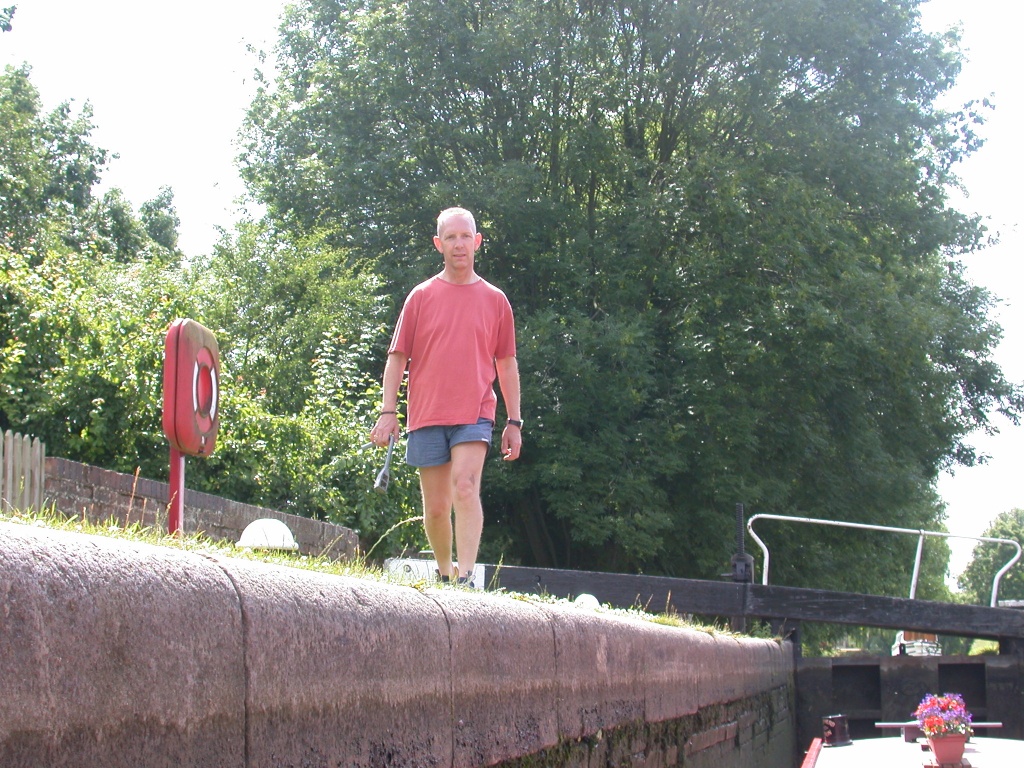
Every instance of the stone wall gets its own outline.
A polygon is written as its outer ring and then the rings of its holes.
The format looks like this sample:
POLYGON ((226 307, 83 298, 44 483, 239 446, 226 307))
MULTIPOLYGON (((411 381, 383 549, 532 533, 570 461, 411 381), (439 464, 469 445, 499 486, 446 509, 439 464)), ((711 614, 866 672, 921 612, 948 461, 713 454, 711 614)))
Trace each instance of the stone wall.
POLYGON ((662 625, 629 616, 454 588, 420 588, 347 577, 11 523, 0 523, 0 765, 9 768, 45 765, 166 768, 203 767, 473 768, 486 765, 582 768, 790 768, 798 762, 794 733, 792 650, 787 644, 662 625))
MULTIPOLYGON (((115 472, 60 458, 46 457, 45 500, 63 514, 81 516, 96 524, 112 519, 122 525, 139 524, 166 530, 169 487, 167 483, 115 472)), ((358 537, 352 530, 333 524, 225 499, 186 488, 182 524, 185 532, 202 532, 216 539, 237 541, 248 523, 260 518, 275 518, 286 522, 302 554, 317 556, 322 555, 337 559, 354 557, 358 547, 358 537)))

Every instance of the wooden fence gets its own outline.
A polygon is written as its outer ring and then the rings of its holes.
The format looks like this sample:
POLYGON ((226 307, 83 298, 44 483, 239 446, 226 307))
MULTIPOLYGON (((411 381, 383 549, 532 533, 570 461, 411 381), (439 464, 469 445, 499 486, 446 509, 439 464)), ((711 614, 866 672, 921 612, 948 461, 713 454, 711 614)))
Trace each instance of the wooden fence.
POLYGON ((0 445, 0 510, 7 512, 16 509, 38 509, 42 507, 45 482, 45 445, 39 439, 6 430, 0 445))

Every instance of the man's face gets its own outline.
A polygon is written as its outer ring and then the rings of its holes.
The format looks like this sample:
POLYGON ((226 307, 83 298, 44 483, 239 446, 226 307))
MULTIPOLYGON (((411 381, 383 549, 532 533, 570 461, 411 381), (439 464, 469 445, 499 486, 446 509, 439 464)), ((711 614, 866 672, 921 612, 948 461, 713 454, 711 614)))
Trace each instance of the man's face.
POLYGON ((448 218, 444 222, 439 236, 434 236, 434 242, 439 252, 443 255, 446 268, 459 271, 473 269, 474 255, 482 241, 482 235, 474 231, 473 223, 468 217, 456 215, 448 218))

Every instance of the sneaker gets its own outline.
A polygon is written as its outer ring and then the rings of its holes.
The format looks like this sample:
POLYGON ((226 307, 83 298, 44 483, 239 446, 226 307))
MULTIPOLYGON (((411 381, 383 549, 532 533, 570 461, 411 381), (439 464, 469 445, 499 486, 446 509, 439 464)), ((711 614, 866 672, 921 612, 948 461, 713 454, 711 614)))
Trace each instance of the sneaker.
POLYGON ((459 586, 463 586, 471 588, 475 588, 475 585, 472 580, 472 576, 463 576, 457 578, 456 583, 459 586))
POLYGON ((454 581, 459 582, 459 575, 458 567, 453 564, 452 567, 453 574, 450 576, 440 574, 439 570, 435 568, 435 574, 438 580, 443 584, 448 584, 454 581))

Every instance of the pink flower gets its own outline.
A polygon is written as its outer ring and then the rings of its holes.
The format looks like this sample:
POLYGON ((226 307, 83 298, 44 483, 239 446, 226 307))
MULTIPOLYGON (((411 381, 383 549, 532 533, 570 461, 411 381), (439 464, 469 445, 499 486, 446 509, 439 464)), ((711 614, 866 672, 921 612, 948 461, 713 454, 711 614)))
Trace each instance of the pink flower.
POLYGON ((947 734, 959 734, 970 735, 972 731, 971 725, 972 715, 966 708, 965 702, 960 694, 947 693, 941 696, 933 694, 927 694, 922 700, 914 713, 919 726, 925 735, 930 737, 947 734))

